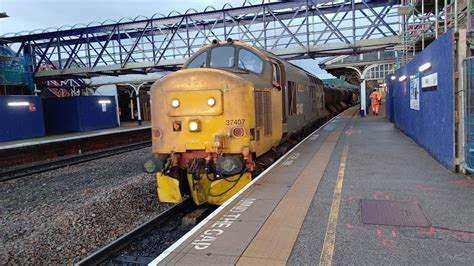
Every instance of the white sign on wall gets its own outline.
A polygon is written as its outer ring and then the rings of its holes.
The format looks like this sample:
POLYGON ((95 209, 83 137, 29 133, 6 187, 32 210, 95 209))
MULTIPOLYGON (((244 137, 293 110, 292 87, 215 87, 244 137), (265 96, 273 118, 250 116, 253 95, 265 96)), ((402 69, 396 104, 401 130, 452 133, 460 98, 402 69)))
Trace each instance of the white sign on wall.
POLYGON ((421 85, 423 90, 425 90, 425 88, 429 88, 436 89, 431 87, 437 87, 438 83, 437 82, 437 73, 434 73, 423 77, 422 78, 422 85, 421 85))
POLYGON ((414 110, 420 110, 420 99, 419 80, 419 73, 415 73, 417 74, 410 76, 410 108, 414 110))

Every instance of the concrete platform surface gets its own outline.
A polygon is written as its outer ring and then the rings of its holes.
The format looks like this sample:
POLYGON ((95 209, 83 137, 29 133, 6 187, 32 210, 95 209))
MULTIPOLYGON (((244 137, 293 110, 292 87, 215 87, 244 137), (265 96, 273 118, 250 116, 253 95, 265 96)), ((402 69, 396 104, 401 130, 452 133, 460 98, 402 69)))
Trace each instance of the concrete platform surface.
POLYGON ((441 166, 424 150, 397 129, 382 116, 356 117, 357 109, 351 108, 314 133, 280 160, 265 174, 258 177, 250 186, 220 208, 151 263, 151 265, 185 265, 189 264, 208 265, 321 265, 424 264, 438 264, 474 265, 474 181, 465 176, 452 173, 441 166), (361 200, 376 200, 398 208, 372 213, 369 220, 391 222, 391 218, 377 219, 377 215, 393 214, 403 224, 404 217, 413 219, 406 224, 416 224, 415 218, 425 218, 419 227, 393 226, 363 223, 361 215, 361 200), (422 214, 411 213, 421 209, 422 214))
POLYGON ((399 130, 383 116, 371 116, 355 119, 351 125, 346 126, 345 133, 341 137, 309 209, 288 263, 292 265, 306 264, 314 262, 323 262, 321 254, 323 247, 338 174, 344 147, 348 146, 348 154, 346 163, 336 229, 334 248, 331 262, 336 265, 349 264, 358 265, 375 264, 379 265, 390 264, 399 264, 474 265, 474 181, 466 176, 452 173, 439 164, 427 152, 399 130), (409 227, 362 224, 360 204, 362 199, 405 201, 420 205, 424 215, 431 225, 427 227, 409 227))
POLYGON ((68 141, 72 140, 92 137, 105 135, 138 130, 144 129, 151 128, 150 122, 143 122, 141 126, 138 126, 136 122, 125 122, 127 123, 122 123, 120 127, 105 129, 96 130, 90 131, 69 133, 53 135, 38 138, 17 140, 12 141, 0 142, 0 151, 38 145, 53 143, 57 142, 68 141))

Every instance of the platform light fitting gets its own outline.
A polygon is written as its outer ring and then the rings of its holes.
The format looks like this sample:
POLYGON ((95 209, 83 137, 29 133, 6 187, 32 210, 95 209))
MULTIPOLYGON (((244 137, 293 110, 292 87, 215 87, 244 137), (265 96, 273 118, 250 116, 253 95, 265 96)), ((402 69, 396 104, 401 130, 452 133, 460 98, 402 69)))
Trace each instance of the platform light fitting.
POLYGON ((391 80, 395 80, 396 78, 396 76, 392 75, 391 78, 391 80))
POLYGON ((13 106, 11 107, 16 106, 29 106, 30 103, 28 102, 8 102, 8 106, 13 106))
POLYGON ((109 104, 112 102, 109 100, 99 100, 98 103, 101 104, 109 104))
POLYGON ((402 75, 399 79, 399 81, 403 81, 406 80, 407 76, 406 78, 406 75, 402 75))
POLYGON ((428 62, 424 64, 419 67, 418 70, 420 72, 422 72, 430 68, 431 68, 431 64, 432 63, 428 62))

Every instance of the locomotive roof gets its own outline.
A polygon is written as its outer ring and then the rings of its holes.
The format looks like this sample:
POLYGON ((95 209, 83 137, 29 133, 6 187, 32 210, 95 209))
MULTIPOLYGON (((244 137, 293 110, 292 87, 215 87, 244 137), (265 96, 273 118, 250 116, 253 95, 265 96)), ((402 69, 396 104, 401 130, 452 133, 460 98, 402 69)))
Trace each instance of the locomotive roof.
POLYGON ((210 43, 200 48, 192 57, 200 53, 204 50, 207 50, 220 45, 233 45, 245 47, 261 57, 266 60, 277 60, 292 67, 296 68, 301 71, 305 73, 306 75, 319 79, 317 76, 309 72, 301 67, 290 62, 282 58, 281 58, 274 54, 265 50, 260 49, 253 46, 245 42, 239 41, 241 40, 235 40, 229 39, 231 40, 210 43))

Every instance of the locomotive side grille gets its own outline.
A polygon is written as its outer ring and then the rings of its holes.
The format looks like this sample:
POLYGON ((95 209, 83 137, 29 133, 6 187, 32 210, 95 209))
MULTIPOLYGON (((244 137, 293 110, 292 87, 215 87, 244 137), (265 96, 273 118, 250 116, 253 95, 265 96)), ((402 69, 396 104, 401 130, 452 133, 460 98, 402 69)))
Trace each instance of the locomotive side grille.
POLYGON ((315 113, 317 111, 316 98, 316 92, 317 94, 316 87, 314 86, 309 86, 309 91, 311 102, 311 107, 312 113, 315 113))
POLYGON ((271 92, 267 91, 268 92, 264 92, 263 102, 264 126, 265 135, 269 135, 272 134, 272 113, 271 98, 271 92))
POLYGON ((255 95, 256 125, 258 127, 264 127, 264 135, 272 134, 272 119, 271 92, 267 91, 255 91, 255 95))
POLYGON ((255 101, 256 119, 256 127, 262 127, 264 123, 264 117, 262 105, 263 99, 263 93, 265 92, 259 91, 255 91, 255 101))

